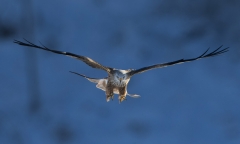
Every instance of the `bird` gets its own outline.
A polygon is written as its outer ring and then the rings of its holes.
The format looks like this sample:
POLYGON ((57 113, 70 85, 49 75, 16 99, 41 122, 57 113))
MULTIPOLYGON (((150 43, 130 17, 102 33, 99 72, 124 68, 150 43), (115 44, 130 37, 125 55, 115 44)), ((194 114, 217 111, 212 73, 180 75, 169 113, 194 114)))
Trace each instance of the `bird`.
POLYGON ((70 71, 72 73, 80 76, 85 78, 91 82, 96 83, 96 87, 104 91, 106 96, 106 101, 108 102, 114 98, 114 94, 119 94, 118 99, 120 104, 122 102, 127 99, 126 98, 127 95, 131 97, 136 98, 140 97, 140 95, 134 94, 129 94, 127 91, 127 87, 130 80, 132 76, 148 71, 153 69, 162 68, 173 65, 178 64, 189 62, 205 58, 213 57, 224 53, 229 51, 229 47, 223 48, 222 49, 222 45, 213 51, 208 53, 208 52, 210 48, 209 48, 203 53, 199 56, 194 58, 185 59, 181 59, 169 62, 156 64, 148 66, 143 67, 138 69, 126 69, 128 70, 118 69, 114 68, 105 66, 88 57, 68 52, 60 51, 51 49, 47 47, 40 43, 42 45, 41 46, 34 44, 29 41, 25 39, 24 38, 25 42, 21 41, 15 40, 13 42, 22 46, 23 46, 40 49, 58 54, 64 55, 80 60, 90 66, 90 67, 98 69, 103 70, 107 73, 107 77, 98 79, 99 78, 92 78, 85 76, 85 75, 70 71))

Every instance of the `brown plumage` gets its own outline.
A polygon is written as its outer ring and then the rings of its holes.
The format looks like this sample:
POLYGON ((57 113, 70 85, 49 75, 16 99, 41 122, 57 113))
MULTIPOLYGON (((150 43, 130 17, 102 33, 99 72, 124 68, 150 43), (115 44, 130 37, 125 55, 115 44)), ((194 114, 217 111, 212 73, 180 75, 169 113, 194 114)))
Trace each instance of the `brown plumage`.
POLYGON ((176 61, 159 64, 157 64, 149 66, 134 70, 135 69, 123 70, 117 69, 105 66, 102 65, 95 61, 90 58, 84 56, 78 55, 72 53, 59 51, 50 49, 44 46, 39 46, 32 43, 26 40, 25 39, 26 43, 14 39, 14 43, 21 45, 40 49, 48 51, 55 53, 64 55, 72 57, 82 61, 88 65, 94 68, 100 69, 105 71, 108 73, 108 77, 106 78, 101 79, 91 78, 84 75, 73 72, 72 73, 79 75, 85 78, 94 83, 97 83, 97 88, 101 89, 101 90, 105 91, 106 95, 106 100, 108 101, 113 98, 114 93, 115 94, 119 94, 119 102, 121 102, 125 100, 127 95, 131 96, 132 97, 139 97, 139 95, 133 94, 128 94, 127 91, 127 86, 130 79, 133 75, 145 72, 152 69, 165 67, 168 66, 182 63, 187 62, 193 61, 204 58, 216 56, 223 53, 227 52, 229 48, 228 47, 221 50, 222 46, 221 46, 212 52, 211 52, 207 54, 207 53, 209 49, 208 49, 201 55, 195 58, 187 59, 181 59, 176 61))
POLYGON ((104 79, 91 78, 81 74, 75 72, 69 71, 72 73, 76 74, 85 78, 89 80, 90 82, 97 83, 96 87, 104 91, 106 91, 106 100, 109 101, 112 99, 113 100, 114 93, 115 94, 119 94, 119 102, 121 102, 126 99, 126 97, 127 95, 131 97, 136 98, 140 97, 139 95, 135 94, 128 94, 127 91, 127 85, 126 85, 122 87, 116 87, 113 83, 109 82, 108 84, 109 78, 110 77, 102 78, 104 79), (111 90, 111 95, 110 93, 111 90))

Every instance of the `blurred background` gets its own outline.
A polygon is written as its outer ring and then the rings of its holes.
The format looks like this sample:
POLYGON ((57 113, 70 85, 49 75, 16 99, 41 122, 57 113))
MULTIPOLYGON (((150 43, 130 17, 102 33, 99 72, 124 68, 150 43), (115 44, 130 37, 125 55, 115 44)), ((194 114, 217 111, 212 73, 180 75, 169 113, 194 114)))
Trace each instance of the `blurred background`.
POLYGON ((0 144, 75 144, 79 143, 98 144, 112 143, 117 144, 127 143, 132 144, 138 143, 161 144, 210 144, 214 143, 223 144, 240 144, 240 138, 240 42, 240 1, 234 0, 183 0, 179 1, 155 0, 56 0, 0 0, 0 7, 0 140, 0 144), (209 47, 213 50, 222 45, 230 47, 230 51, 222 55, 216 57, 150 71, 134 76, 129 83, 128 92, 139 94, 141 98, 136 99, 130 98, 119 105, 116 95, 114 100, 107 103, 104 92, 96 88, 94 84, 79 76, 69 73, 70 70, 96 78, 102 78, 107 75, 104 71, 92 68, 80 61, 68 57, 17 45, 13 43, 14 39, 23 41, 22 37, 36 44, 41 43, 50 48, 57 50, 66 51, 89 57, 106 66, 122 69, 136 69, 144 66, 199 56, 209 47))

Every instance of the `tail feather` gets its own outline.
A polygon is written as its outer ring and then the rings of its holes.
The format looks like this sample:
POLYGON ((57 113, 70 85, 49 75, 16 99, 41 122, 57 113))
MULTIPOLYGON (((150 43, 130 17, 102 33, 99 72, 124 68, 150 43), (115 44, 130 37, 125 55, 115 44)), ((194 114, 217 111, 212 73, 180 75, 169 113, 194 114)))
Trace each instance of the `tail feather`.
POLYGON ((127 92, 127 95, 133 98, 138 98, 142 96, 135 94, 128 94, 127 92))

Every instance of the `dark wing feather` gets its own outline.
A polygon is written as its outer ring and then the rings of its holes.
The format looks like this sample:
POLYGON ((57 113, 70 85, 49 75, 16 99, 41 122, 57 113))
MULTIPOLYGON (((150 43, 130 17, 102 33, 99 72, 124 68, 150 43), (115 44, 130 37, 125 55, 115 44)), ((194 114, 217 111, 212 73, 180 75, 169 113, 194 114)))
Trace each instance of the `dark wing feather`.
MULTIPOLYGON (((97 83, 102 79, 96 78, 91 78, 86 76, 82 74, 80 74, 76 72, 68 71, 74 74, 78 75, 87 79, 91 82, 96 83, 97 83)), ((108 78, 103 78, 106 79, 108 78)))
POLYGON ((22 42, 17 40, 14 40, 14 43, 24 46, 32 47, 48 51, 55 53, 64 55, 69 56, 75 58, 84 62, 88 65, 94 68, 101 69, 108 72, 109 74, 112 69, 112 68, 104 66, 98 63, 90 58, 84 56, 78 55, 68 52, 64 52, 50 49, 44 46, 45 45, 39 46, 34 44, 30 42, 25 39, 24 39, 27 43, 22 42))
MULTIPOLYGON (((78 75, 87 79, 92 79, 99 80, 100 78, 91 78, 86 76, 82 74, 76 73, 78 72, 68 71, 71 73, 78 75)), ((104 77, 106 78, 102 78, 103 79, 107 79, 109 77, 104 77)))
POLYGON ((224 53, 228 51, 229 47, 222 49, 221 50, 222 46, 221 46, 212 52, 208 54, 207 53, 209 49, 208 49, 201 55, 195 58, 189 59, 182 59, 171 62, 164 63, 160 64, 157 64, 145 67, 139 69, 133 70, 130 72, 129 73, 130 77, 131 76, 135 74, 142 73, 149 70, 157 68, 160 68, 168 66, 182 63, 187 62, 193 61, 204 58, 216 56, 220 54, 224 53))

